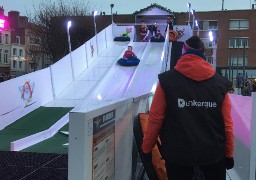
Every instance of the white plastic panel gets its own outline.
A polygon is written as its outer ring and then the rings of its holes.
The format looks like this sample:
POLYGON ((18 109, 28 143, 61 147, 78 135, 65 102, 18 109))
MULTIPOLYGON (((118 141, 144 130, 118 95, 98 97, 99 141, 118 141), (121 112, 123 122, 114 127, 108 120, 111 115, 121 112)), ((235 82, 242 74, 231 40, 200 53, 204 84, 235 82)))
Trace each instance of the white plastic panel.
POLYGON ((53 99, 52 87, 51 82, 50 71, 50 67, 45 69, 24 75, 11 80, 0 83, 0 91, 1 89, 0 97, 1 101, 0 102, 0 129, 2 129, 6 126, 12 123, 18 119, 22 117, 28 113, 50 101, 53 99))
POLYGON ((99 55, 105 50, 107 46, 106 39, 106 33, 105 29, 103 30, 97 34, 98 48, 98 54, 99 52, 98 56, 99 55))
POLYGON ((113 42, 113 26, 111 25, 107 27, 106 30, 106 35, 107 47, 109 47, 113 42))
POLYGON ((51 66, 51 70, 53 83, 53 87, 55 96, 59 95, 73 80, 72 73, 72 68, 70 54, 67 54, 67 55, 57 62, 51 66))
POLYGON ((75 78, 79 76, 87 67, 87 62, 86 55, 85 44, 84 44, 72 52, 72 60, 73 64, 74 76, 75 78))
POLYGON ((97 49, 96 38, 95 36, 89 40, 85 43, 86 47, 86 51, 88 62, 89 68, 90 66, 90 64, 98 57, 97 53, 97 49))

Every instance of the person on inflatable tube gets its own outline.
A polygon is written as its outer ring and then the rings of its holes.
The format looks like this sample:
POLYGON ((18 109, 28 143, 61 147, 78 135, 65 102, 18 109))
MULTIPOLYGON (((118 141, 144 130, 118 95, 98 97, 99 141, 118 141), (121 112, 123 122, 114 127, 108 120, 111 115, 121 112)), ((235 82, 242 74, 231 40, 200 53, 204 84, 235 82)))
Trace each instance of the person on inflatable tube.
POLYGON ((125 52, 123 56, 123 58, 120 58, 117 63, 121 65, 128 66, 133 66, 138 65, 140 61, 137 57, 132 50, 132 46, 128 46, 128 48, 125 52))
POLYGON ((164 42, 165 41, 165 37, 161 34, 160 30, 157 30, 156 34, 155 35, 151 37, 151 42, 164 42))

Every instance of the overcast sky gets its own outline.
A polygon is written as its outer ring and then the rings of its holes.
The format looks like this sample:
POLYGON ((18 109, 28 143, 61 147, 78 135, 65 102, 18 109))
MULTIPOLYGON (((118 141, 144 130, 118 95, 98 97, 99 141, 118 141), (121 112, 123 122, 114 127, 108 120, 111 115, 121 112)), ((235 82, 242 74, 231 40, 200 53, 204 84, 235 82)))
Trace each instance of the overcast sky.
MULTIPOLYGON (((156 3, 162 6, 170 9, 175 12, 184 12, 188 11, 187 2, 190 2, 192 5, 192 9, 195 9, 195 11, 208 11, 221 10, 222 6, 222 0, 192 0, 188 1, 176 0, 75 0, 82 2, 89 3, 92 7, 100 11, 106 12, 106 14, 110 14, 110 4, 113 3, 114 5, 113 12, 117 12, 119 14, 130 14, 136 11, 144 8, 148 6, 152 3, 156 3)), ((0 6, 3 6, 5 10, 5 16, 11 10, 19 11, 21 14, 19 15, 25 16, 27 15, 26 11, 33 12, 33 3, 38 7, 38 3, 43 0, 0 0, 0 6)), ((256 3, 256 0, 224 0, 224 9, 232 10, 239 9, 247 9, 251 8, 250 3, 256 3)), ((53 0, 44 0, 44 2, 51 1, 55 1, 53 0)), ((57 1, 59 0, 54 0, 57 1)))

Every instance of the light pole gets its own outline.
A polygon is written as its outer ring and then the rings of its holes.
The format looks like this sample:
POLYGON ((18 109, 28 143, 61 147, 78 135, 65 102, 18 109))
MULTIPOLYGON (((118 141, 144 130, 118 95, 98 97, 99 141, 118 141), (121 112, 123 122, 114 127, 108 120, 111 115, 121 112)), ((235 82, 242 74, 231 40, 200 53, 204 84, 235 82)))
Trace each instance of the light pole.
POLYGON ((98 56, 98 46, 97 33, 96 22, 96 18, 98 11, 93 11, 94 21, 95 34, 96 40, 97 54, 98 56))
POLYGON ((209 38, 212 43, 213 41, 213 35, 212 31, 209 31, 209 38))
POLYGON ((192 19, 193 17, 192 30, 193 31, 194 31, 195 23, 195 10, 192 9, 191 12, 193 16, 192 19))
POLYGON ((111 10, 111 21, 113 25, 113 10, 112 12, 114 5, 115 4, 110 4, 111 10))
POLYGON ((69 30, 72 24, 72 22, 70 21, 68 21, 67 26, 68 42, 69 48, 69 52, 71 55, 71 48, 70 35, 69 30))
POLYGON ((197 20, 195 20, 195 22, 197 29, 197 35, 199 38, 199 25, 197 20))
POLYGON ((74 77, 73 62, 71 52, 71 47, 70 34, 69 30, 72 24, 71 20, 70 22, 69 20, 67 23, 67 31, 68 39, 69 51, 71 62, 72 76, 73 81, 74 81, 74 77))
POLYGON ((189 9, 188 13, 189 11, 189 16, 188 23, 191 28, 190 23, 190 17, 191 7, 191 3, 187 3, 187 5, 189 9))
POLYGON ((211 30, 209 33, 209 38, 212 43, 212 49, 213 47, 212 54, 213 52, 212 57, 212 65, 215 70, 216 70, 216 52, 217 48, 215 43, 214 40, 213 34, 211 30))
POLYGON ((113 19, 113 10, 112 12, 114 5, 115 4, 110 4, 111 10, 111 16, 112 30, 112 37, 114 37, 114 33, 113 22, 114 24, 113 19))

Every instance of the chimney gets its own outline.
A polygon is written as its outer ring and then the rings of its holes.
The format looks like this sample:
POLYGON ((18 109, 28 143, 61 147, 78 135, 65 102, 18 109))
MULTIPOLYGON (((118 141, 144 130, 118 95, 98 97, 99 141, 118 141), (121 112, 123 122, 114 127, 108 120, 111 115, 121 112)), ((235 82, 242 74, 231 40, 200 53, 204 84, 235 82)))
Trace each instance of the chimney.
POLYGON ((4 10, 3 6, 0 6, 0 16, 4 16, 4 10))
POLYGON ((14 28, 14 29, 19 27, 19 21, 20 13, 17 11, 9 11, 8 14, 9 23, 12 28, 14 28))
POLYGON ((254 5, 256 4, 252 4, 252 9, 254 9, 254 5))

